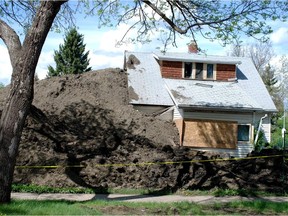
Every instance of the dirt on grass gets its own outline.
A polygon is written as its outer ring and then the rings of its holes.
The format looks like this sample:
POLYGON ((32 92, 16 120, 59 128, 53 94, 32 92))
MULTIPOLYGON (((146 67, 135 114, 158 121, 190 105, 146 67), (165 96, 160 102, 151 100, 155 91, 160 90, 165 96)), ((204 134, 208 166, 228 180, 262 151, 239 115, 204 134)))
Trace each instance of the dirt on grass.
MULTIPOLYGON (((137 111, 128 102, 127 75, 123 70, 110 68, 108 69, 89 72, 79 75, 72 75, 41 80, 36 82, 34 101, 23 132, 17 162, 17 166, 25 166, 15 170, 14 183, 25 183, 58 187, 86 187, 98 189, 117 188, 147 188, 174 191, 178 189, 246 188, 279 191, 288 186, 287 181, 283 181, 283 173, 286 172, 282 157, 263 158, 250 160, 195 163, 162 163, 169 162, 215 159, 227 156, 216 153, 201 152, 179 146, 179 139, 178 132, 174 124, 137 111), (34 168, 30 166, 49 166, 45 168, 34 168)), ((9 88, 5 88, 0 91, 0 111, 3 106, 9 88)), ((277 155, 282 152, 275 151, 261 152, 262 155, 273 154, 277 155)))

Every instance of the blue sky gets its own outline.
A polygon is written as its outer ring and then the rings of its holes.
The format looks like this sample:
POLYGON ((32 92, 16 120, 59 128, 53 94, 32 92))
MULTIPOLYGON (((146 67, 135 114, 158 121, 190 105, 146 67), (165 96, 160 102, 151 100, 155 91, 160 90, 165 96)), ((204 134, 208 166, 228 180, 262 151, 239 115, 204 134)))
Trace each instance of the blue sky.
MULTIPOLYGON (((123 55, 125 50, 134 51, 157 51, 156 47, 163 46, 157 39, 158 35, 154 35, 152 42, 148 44, 127 44, 120 46, 116 46, 118 40, 120 40, 129 26, 124 24, 118 26, 113 28, 103 28, 99 29, 95 17, 89 17, 84 20, 83 18, 77 17, 78 32, 84 35, 84 42, 86 45, 86 50, 89 50, 90 66, 94 69, 101 69, 111 67, 115 68, 116 67, 123 68, 123 55)), ((50 32, 44 45, 38 64, 36 71, 39 78, 42 79, 46 77, 48 64, 54 66, 54 62, 53 58, 54 50, 58 50, 59 44, 63 42, 63 38, 64 32, 58 33, 50 32)), ((275 52, 278 56, 283 55, 288 55, 288 23, 274 22, 270 24, 274 31, 270 37, 275 52)), ((9 84, 12 71, 8 54, 8 52, 2 40, 0 43, 0 52, 2 57, 0 59, 0 83, 9 84)), ((205 50, 208 55, 226 55, 230 47, 222 47, 218 41, 211 42, 198 36, 197 40, 199 47, 203 50, 205 50)), ((180 52, 187 52, 187 43, 189 43, 189 39, 185 38, 177 41, 178 47, 169 47, 167 51, 180 52)), ((252 43, 256 41, 251 38, 242 38, 243 41, 252 43)), ((135 36, 135 32, 131 32, 129 35, 131 38, 135 36)), ((273 61, 277 63, 277 58, 273 61)))

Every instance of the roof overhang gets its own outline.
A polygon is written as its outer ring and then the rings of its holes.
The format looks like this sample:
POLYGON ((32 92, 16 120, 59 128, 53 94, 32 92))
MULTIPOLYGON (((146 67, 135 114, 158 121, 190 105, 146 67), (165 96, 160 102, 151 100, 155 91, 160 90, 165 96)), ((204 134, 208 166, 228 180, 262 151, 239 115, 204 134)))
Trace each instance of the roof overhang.
POLYGON ((185 104, 178 104, 178 108, 180 108, 184 110, 198 110, 215 111, 222 111, 239 112, 263 112, 267 111, 260 108, 256 108, 242 107, 226 107, 208 106, 201 106, 185 104))
POLYGON ((159 56, 155 54, 153 56, 157 59, 161 61, 168 61, 193 62, 198 62, 212 64, 225 64, 238 65, 242 63, 241 61, 237 60, 233 60, 225 58, 225 59, 223 58, 221 59, 208 56, 195 55, 187 56, 183 57, 167 56, 163 55, 159 56))

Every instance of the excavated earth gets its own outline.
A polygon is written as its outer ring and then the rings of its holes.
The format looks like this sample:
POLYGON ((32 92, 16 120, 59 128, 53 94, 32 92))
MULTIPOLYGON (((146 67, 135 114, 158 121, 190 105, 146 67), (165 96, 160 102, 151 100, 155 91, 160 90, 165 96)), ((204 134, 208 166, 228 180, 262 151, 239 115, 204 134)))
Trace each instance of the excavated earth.
MULTIPOLYGON (((137 111, 128 103, 127 74, 119 69, 112 68, 63 77, 55 77, 35 82, 35 92, 34 101, 23 132, 16 165, 23 166, 15 169, 14 182, 19 183, 43 185, 58 187, 86 187, 98 189, 116 188, 145 188, 176 191, 178 189, 202 189, 225 188, 257 189, 271 191, 281 191, 287 187, 286 168, 282 157, 260 158, 245 160, 200 162, 192 163, 180 163, 182 161, 218 159, 227 155, 195 151, 191 149, 179 146, 179 139, 177 130, 172 122, 163 121, 154 116, 150 116, 137 111), (39 166, 52 166, 49 168, 37 167, 39 166), (162 163, 164 162, 180 162, 178 163, 162 163)), ((2 111, 9 88, 5 88, 0 91, 0 109, 2 111)), ((283 153, 275 150, 266 150, 258 154, 254 153, 248 156, 269 155, 278 155, 283 153)))

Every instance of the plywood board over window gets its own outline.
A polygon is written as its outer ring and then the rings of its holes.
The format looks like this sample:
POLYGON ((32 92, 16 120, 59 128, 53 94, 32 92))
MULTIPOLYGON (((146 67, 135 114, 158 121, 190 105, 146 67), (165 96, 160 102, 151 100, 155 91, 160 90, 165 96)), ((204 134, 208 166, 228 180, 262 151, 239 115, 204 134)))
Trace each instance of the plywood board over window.
POLYGON ((183 146, 199 147, 218 148, 223 148, 236 149, 237 139, 237 122, 226 121, 192 120, 184 120, 184 131, 183 146))

